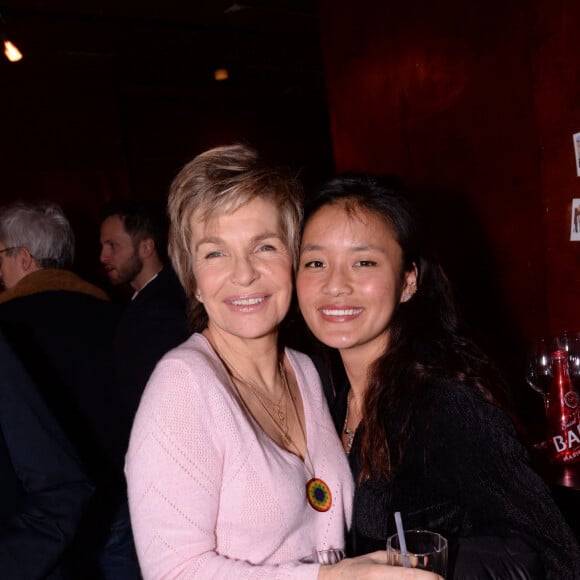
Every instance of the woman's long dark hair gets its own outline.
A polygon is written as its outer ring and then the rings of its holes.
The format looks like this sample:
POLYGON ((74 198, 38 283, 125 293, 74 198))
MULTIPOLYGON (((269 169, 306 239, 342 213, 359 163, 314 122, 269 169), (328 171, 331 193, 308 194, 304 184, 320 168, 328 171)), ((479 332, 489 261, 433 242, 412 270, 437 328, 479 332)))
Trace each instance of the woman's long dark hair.
POLYGON ((400 304, 395 311, 389 327, 390 337, 388 348, 369 369, 364 409, 364 420, 359 428, 362 464, 360 477, 363 481, 371 477, 391 477, 402 458, 408 437, 412 411, 421 396, 421 384, 434 379, 452 378, 482 390, 488 400, 494 401, 488 387, 500 379, 489 360, 476 346, 460 334, 459 323, 448 280, 441 268, 429 254, 416 210, 401 188, 380 178, 365 174, 343 174, 327 182, 310 201, 306 209, 304 225, 321 207, 340 203, 349 211, 363 210, 384 219, 402 249, 403 259, 401 276, 417 266, 417 291, 411 299, 400 304), (403 411, 403 418, 396 445, 388 439, 393 426, 388 424, 388 418, 395 406, 403 411))

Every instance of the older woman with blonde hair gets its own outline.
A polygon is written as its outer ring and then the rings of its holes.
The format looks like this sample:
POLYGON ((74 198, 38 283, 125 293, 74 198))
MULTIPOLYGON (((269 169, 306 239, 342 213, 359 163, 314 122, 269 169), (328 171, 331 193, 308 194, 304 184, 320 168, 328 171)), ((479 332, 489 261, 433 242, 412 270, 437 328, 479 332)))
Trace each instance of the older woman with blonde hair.
MULTIPOLYGON (((384 551, 326 566, 302 561, 318 550, 344 548, 344 534, 350 519, 353 484, 344 452, 335 433, 316 370, 307 356, 279 346, 278 330, 289 309, 301 211, 300 188, 286 174, 263 165, 254 151, 240 144, 213 149, 194 158, 176 177, 169 192, 170 257, 191 302, 192 337, 161 359, 146 388, 134 424, 126 465, 132 521, 140 564, 145 578, 399 578, 402 571, 386 566, 384 551)), ((435 577, 420 571, 416 578, 435 577)))

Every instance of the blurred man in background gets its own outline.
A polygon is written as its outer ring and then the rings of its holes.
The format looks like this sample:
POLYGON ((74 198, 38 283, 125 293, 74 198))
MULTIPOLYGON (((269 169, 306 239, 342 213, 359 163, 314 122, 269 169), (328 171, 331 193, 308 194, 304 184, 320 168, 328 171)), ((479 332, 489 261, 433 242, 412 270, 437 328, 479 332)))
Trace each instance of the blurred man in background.
POLYGON ((136 202, 126 201, 104 208, 100 235, 101 251, 100 260, 113 286, 129 285, 134 293, 119 324, 114 343, 115 364, 118 382, 127 402, 130 413, 134 416, 145 386, 156 364, 165 353, 185 340, 189 335, 187 324, 185 294, 167 258, 166 220, 162 210, 136 202))

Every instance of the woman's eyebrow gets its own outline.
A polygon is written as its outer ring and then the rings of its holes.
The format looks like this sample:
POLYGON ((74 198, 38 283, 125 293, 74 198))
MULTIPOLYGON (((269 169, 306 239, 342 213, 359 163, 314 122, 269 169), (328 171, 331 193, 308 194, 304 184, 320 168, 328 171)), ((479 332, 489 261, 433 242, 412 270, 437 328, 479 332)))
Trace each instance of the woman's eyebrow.
MULTIPOLYGON (((209 236, 200 239, 195 246, 196 251, 201 245, 208 244, 220 244, 225 242, 222 238, 215 236, 209 236)), ((282 237, 279 233, 273 232, 267 232, 254 236, 250 241, 254 243, 273 238, 282 239, 282 237)))

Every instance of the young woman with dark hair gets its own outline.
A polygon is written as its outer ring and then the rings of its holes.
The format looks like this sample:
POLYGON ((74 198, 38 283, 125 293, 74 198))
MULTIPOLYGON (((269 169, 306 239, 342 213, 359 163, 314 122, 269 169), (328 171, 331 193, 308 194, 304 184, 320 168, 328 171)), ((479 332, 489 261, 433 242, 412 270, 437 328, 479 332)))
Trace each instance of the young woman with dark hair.
POLYGON ((461 335, 449 284, 441 268, 428 256, 416 212, 405 194, 370 175, 343 175, 327 183, 311 201, 305 217, 297 279, 298 298, 304 319, 319 342, 338 351, 346 374, 331 403, 334 419, 357 484, 349 549, 355 555, 385 547, 386 538, 395 532, 394 512, 401 511, 406 529, 422 528, 438 532, 449 539, 453 560, 449 578, 544 578, 580 578, 580 552, 576 540, 552 500, 548 488, 529 466, 526 452, 508 416, 496 405, 491 392, 500 381, 489 360, 475 345, 461 335))

